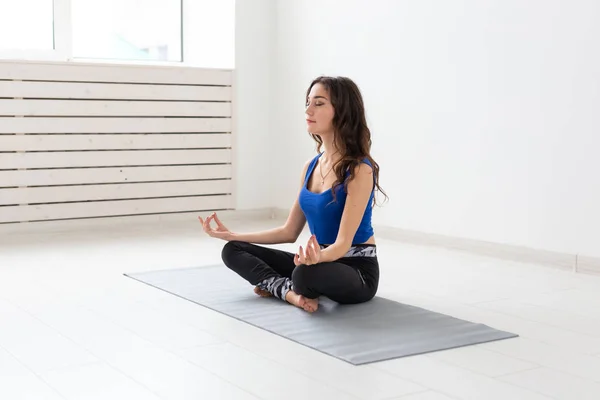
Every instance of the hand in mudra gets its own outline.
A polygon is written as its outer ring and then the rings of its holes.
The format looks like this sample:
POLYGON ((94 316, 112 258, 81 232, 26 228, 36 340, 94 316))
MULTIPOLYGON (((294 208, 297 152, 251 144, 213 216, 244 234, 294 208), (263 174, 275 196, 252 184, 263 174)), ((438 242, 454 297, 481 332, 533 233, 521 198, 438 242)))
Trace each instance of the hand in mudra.
POLYGON ((295 265, 298 266, 303 264, 306 265, 311 265, 319 263, 321 256, 321 249, 314 234, 312 235, 308 241, 305 252, 301 245, 299 248, 299 252, 295 255, 294 260, 295 265))
POLYGON ((203 220, 202 217, 198 217, 199 221, 203 224, 203 230, 210 236, 216 238, 224 240, 229 240, 232 238, 232 234, 222 223, 217 216, 214 211, 206 220, 203 220), (210 224, 213 219, 216 224, 216 229, 213 229, 210 224))

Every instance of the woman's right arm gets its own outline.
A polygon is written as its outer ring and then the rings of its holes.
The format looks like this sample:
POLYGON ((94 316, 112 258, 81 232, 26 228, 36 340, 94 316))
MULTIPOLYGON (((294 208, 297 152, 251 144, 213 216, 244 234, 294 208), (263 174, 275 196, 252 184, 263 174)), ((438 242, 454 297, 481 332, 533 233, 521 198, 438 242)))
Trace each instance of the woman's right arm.
MULTIPOLYGON (((263 231, 247 233, 231 233, 221 238, 228 241, 234 240, 257 244, 269 244, 294 243, 301 233, 306 223, 305 216, 299 205, 297 195, 285 224, 279 227, 263 231)), ((301 178, 300 191, 304 183, 306 173, 310 160, 304 166, 301 178)))

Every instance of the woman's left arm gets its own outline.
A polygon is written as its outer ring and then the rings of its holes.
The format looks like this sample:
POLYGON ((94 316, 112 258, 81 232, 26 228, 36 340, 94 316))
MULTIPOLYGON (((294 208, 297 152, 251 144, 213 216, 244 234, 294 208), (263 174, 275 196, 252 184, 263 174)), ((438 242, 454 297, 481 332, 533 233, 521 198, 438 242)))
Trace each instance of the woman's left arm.
POLYGON ((373 176, 373 170, 371 166, 365 163, 360 163, 355 169, 355 173, 354 177, 348 184, 347 191, 348 191, 345 205, 337 237, 335 243, 325 249, 321 250, 320 262, 334 261, 344 256, 353 244, 352 242, 357 231, 369 202, 374 183, 373 176))

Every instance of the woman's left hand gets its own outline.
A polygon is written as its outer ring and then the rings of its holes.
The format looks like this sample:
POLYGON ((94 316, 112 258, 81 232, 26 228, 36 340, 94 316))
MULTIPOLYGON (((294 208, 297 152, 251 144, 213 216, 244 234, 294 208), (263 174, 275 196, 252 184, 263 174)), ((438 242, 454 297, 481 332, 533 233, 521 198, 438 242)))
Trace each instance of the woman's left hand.
POLYGON ((295 255, 294 260, 295 265, 298 266, 303 264, 306 265, 311 265, 319 263, 321 256, 321 249, 316 239, 315 235, 312 235, 308 241, 305 252, 301 245, 299 248, 299 252, 295 255))

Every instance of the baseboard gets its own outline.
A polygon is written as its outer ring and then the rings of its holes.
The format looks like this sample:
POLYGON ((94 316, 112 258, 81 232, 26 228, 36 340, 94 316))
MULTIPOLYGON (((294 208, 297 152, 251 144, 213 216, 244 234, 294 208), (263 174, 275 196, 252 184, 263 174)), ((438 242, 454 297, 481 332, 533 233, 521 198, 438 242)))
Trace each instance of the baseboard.
POLYGON ((600 275, 600 257, 578 256, 577 259, 576 271, 582 273, 592 274, 596 275, 600 275))
POLYGON ((514 261, 540 264, 564 270, 576 271, 577 261, 577 256, 573 254, 562 253, 504 244, 483 241, 414 231, 392 227, 379 225, 374 226, 378 236, 384 239, 390 239, 415 244, 440 247, 468 252, 475 254, 514 261))
POLYGON ((287 219, 288 216, 290 211, 285 209, 276 208, 272 208, 271 211, 271 217, 274 219, 279 219, 283 220, 287 219))

